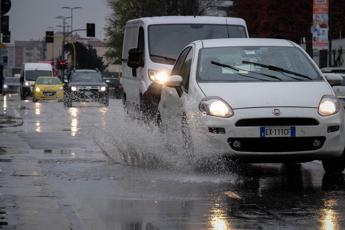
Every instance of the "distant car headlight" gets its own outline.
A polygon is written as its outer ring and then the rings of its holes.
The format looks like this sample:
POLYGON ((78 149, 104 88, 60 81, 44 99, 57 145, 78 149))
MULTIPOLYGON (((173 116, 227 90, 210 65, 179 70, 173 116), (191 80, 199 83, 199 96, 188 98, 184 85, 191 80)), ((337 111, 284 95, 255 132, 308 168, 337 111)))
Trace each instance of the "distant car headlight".
POLYGON ((7 89, 8 87, 5 83, 3 87, 5 89, 7 89))
POLYGON ((36 87, 35 90, 36 92, 40 92, 41 91, 39 87, 36 87))
POLYGON ((319 104, 318 111, 318 113, 322 116, 328 116, 336 114, 340 109, 340 104, 338 100, 335 96, 330 95, 326 95, 324 96, 323 96, 319 104))
POLYGON ((206 98, 205 98, 200 102, 199 107, 200 110, 208 115, 219 117, 228 118, 234 115, 234 113, 230 105, 220 98, 216 97, 208 97, 206 98))
POLYGON ((26 86, 30 86, 30 83, 29 82, 25 82, 24 85, 26 86))
POLYGON ((77 87, 73 86, 71 87, 71 91, 77 91, 77 87))
POLYGON ((106 91, 106 86, 102 86, 101 88, 100 86, 100 91, 102 92, 106 91))
POLYGON ((169 73, 168 72, 163 70, 164 71, 149 70, 148 72, 150 80, 152 81, 163 85, 167 80, 169 76, 169 73))

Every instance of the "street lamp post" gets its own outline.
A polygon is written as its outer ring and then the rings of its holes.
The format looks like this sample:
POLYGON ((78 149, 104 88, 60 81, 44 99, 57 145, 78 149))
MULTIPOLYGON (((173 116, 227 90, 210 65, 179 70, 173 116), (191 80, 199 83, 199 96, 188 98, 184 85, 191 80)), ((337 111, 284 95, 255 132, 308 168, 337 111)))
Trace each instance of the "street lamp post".
MULTIPOLYGON (((61 55, 64 60, 65 56, 64 50, 65 40, 65 33, 66 23, 66 19, 70 18, 71 17, 59 16, 55 18, 60 19, 62 19, 63 25, 62 24, 63 33, 62 31, 63 36, 62 45, 62 51, 61 55)), ((64 80, 64 68, 62 71, 62 80, 64 80)))
POLYGON ((71 31, 73 31, 73 11, 79 9, 83 8, 78 6, 79 7, 70 7, 64 6, 61 8, 65 9, 69 9, 71 12, 71 17, 70 15, 71 21, 71 31))

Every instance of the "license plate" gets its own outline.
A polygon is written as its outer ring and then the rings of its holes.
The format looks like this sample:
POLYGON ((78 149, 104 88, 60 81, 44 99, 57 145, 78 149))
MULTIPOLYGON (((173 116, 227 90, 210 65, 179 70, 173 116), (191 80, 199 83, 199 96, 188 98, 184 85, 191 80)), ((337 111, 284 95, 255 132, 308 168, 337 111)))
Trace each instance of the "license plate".
POLYGON ((264 138, 267 137, 296 137, 296 128, 294 127, 260 127, 260 137, 264 138))
POLYGON ((44 92, 44 95, 47 96, 52 96, 56 93, 50 92, 44 92))

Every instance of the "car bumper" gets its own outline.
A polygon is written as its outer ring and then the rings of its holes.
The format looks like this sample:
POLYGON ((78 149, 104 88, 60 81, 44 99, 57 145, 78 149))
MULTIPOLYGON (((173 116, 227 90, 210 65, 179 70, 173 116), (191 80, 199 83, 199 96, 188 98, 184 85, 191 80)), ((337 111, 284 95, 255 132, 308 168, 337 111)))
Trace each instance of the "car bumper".
POLYGON ((63 90, 58 90, 60 91, 43 92, 35 92, 34 94, 34 98, 37 100, 62 100, 63 98, 63 90))
POLYGON ((320 116, 315 108, 280 108, 282 116, 277 117, 272 114, 272 108, 256 108, 254 109, 240 109, 234 111, 234 116, 230 118, 220 118, 209 116, 201 116, 201 122, 197 127, 198 131, 206 137, 209 144, 207 148, 211 150, 217 150, 212 152, 223 155, 225 154, 235 158, 256 161, 275 161, 295 160, 304 161, 318 159, 323 159, 340 156, 343 152, 345 144, 344 141, 344 114, 343 109, 335 115, 327 117, 320 116), (293 127, 295 134, 293 137, 263 137, 261 133, 263 127, 277 127, 288 128, 293 127), (238 120, 249 119, 253 121, 258 121, 262 119, 277 119, 286 118, 284 125, 276 124, 276 126, 264 123, 239 124, 238 120), (303 123, 303 119, 298 123, 292 123, 301 118, 307 118, 317 121, 318 124, 303 123))

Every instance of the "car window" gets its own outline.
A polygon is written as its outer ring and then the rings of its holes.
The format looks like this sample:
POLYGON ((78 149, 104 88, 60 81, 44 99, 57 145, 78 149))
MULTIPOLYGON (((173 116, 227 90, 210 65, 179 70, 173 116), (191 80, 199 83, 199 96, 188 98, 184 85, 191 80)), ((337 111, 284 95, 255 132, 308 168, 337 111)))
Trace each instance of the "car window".
POLYGON ((36 84, 50 85, 54 85, 61 84, 61 81, 57 78, 42 78, 40 77, 36 80, 36 84))
POLYGON ((193 55, 192 49, 189 49, 188 55, 187 56, 184 61, 181 69, 180 74, 182 76, 183 80, 182 86, 183 86, 186 92, 188 92, 189 84, 190 74, 192 61, 193 55))
POLYGON ((71 75, 71 82, 85 82, 98 83, 102 82, 102 77, 100 73, 96 72, 76 72, 71 75))
POLYGON ((227 47, 205 48, 200 50, 199 54, 197 80, 200 81, 236 81, 297 81, 318 80, 322 80, 321 77, 304 53, 295 47, 270 47, 266 46, 256 47, 227 47), (291 72, 289 73, 280 70, 283 69, 291 72), (297 73, 298 75, 290 73, 292 72, 297 73))
POLYGON ((180 75, 181 69, 183 66, 185 59, 188 54, 189 50, 190 52, 191 47, 188 47, 184 49, 181 53, 176 62, 176 63, 173 68, 171 73, 173 74, 171 75, 180 75))

